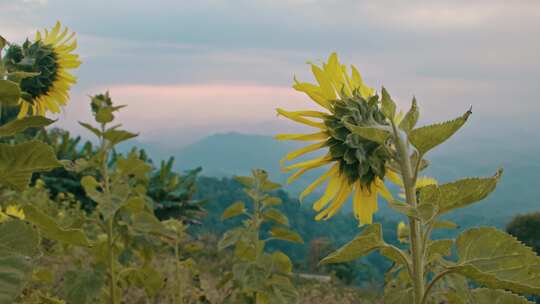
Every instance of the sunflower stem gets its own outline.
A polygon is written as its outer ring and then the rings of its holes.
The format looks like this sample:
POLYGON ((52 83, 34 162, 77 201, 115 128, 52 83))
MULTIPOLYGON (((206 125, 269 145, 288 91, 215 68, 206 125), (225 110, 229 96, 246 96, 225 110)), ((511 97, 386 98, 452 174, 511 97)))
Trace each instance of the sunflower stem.
MULTIPOLYGON (((118 304, 117 293, 117 281, 115 265, 114 246, 115 241, 114 232, 114 215, 107 220, 106 230, 107 234, 108 256, 108 268, 110 281, 109 286, 110 300, 111 304, 118 304)), ((111 191, 109 178, 108 161, 108 156, 109 150, 107 146, 107 143, 104 137, 101 137, 101 147, 103 155, 101 161, 101 173, 103 181, 104 193, 106 198, 110 203, 111 197, 111 191)), ((101 124, 101 130, 103 134, 105 131, 105 124, 101 124)))
MULTIPOLYGON (((423 229, 421 221, 409 215, 410 239, 412 258, 412 279, 414 291, 414 304, 421 304, 425 289, 424 270, 424 262, 423 229)), ((398 160, 400 164, 407 204, 414 208, 417 208, 416 185, 416 180, 418 166, 415 167, 415 173, 413 170, 406 142, 393 122, 392 125, 397 151, 398 160)))

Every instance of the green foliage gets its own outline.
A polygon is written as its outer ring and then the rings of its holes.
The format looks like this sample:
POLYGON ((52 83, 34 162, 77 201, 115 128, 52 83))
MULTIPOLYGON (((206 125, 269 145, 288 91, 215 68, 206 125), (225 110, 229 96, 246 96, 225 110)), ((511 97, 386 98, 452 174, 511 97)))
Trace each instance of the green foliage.
POLYGON ((526 245, 530 247, 538 254, 540 254, 540 236, 537 231, 540 231, 540 212, 534 213, 519 215, 512 219, 512 221, 507 225, 506 230, 507 232, 515 237, 526 245))
POLYGON ((230 274, 224 278, 223 285, 230 280, 232 285, 232 291, 228 297, 229 302, 242 301, 248 303, 298 303, 298 294, 291 281, 292 269, 292 263, 289 257, 281 251, 276 251, 269 253, 265 251, 266 244, 274 239, 300 243, 304 242, 298 234, 286 228, 289 222, 286 216, 277 209, 270 207, 280 202, 267 193, 277 189, 279 185, 268 180, 267 173, 262 170, 253 170, 253 177, 236 177, 237 181, 245 187, 245 193, 250 197, 252 204, 248 211, 244 202, 237 202, 232 204, 223 212, 222 221, 241 216, 246 217, 241 226, 225 232, 218 244, 219 250, 234 246, 234 262, 230 274), (271 225, 268 239, 261 238, 261 231, 263 224, 271 225), (264 203, 272 200, 272 204, 264 203))

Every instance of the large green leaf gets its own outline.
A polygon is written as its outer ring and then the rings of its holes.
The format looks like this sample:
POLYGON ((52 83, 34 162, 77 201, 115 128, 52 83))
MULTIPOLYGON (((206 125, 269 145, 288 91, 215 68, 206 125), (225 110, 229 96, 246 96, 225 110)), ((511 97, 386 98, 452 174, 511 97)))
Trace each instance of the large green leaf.
POLYGON ((38 253, 39 236, 36 230, 29 224, 21 220, 13 219, 0 224, 0 256, 12 255, 33 256, 38 253))
POLYGON ((457 252, 459 258, 457 264, 447 267, 452 271, 457 272, 489 288, 510 290, 518 293, 533 294, 540 295, 540 259, 532 249, 524 245, 512 236, 492 227, 483 227, 481 228, 475 228, 465 231, 458 237, 456 242, 457 252))
POLYGON ((18 190, 23 190, 28 184, 33 172, 46 171, 62 166, 56 158, 54 151, 50 146, 38 141, 31 141, 16 145, 0 144, 0 183, 8 187, 14 188, 18 190))
POLYGON ((303 243, 303 240, 299 234, 288 229, 280 227, 272 227, 270 231, 270 234, 273 239, 278 239, 296 243, 303 243))
POLYGON ((438 214, 443 214, 457 208, 461 208, 484 199, 494 190, 502 174, 502 170, 499 170, 494 176, 485 178, 468 178, 445 184, 439 185, 430 185, 419 189, 420 194, 419 199, 421 205, 430 204, 436 206, 438 214))
POLYGON ((269 208, 263 212, 263 217, 265 220, 272 221, 279 224, 287 226, 289 225, 289 221, 287 217, 287 216, 277 209, 273 208, 269 208))
POLYGON ((15 299, 21 292, 24 286, 30 278, 32 267, 31 262, 25 257, 21 255, 0 256, 0 304, 13 304, 15 299))
POLYGON ((229 206, 223 213, 221 217, 221 221, 243 214, 246 209, 245 210, 245 205, 242 201, 238 201, 229 206))
POLYGON ((25 219, 38 227, 40 231, 46 238, 68 244, 79 246, 90 246, 90 243, 85 234, 81 229, 65 229, 59 226, 55 220, 31 205, 25 205, 23 208, 25 215, 25 219))
POLYGON ((29 128, 38 128, 46 126, 51 124, 56 121, 40 116, 32 116, 26 117, 20 119, 16 119, 9 122, 1 126, 0 127, 0 137, 5 137, 12 136, 29 128))
POLYGON ((8 80, 4 80, 0 79, 0 104, 5 105, 16 105, 19 101, 21 94, 21 92, 19 86, 14 82, 8 80))
POLYGON ((444 142, 449 138, 463 126, 472 112, 469 109, 465 114, 458 118, 447 122, 426 126, 412 130, 409 134, 409 139, 413 146, 417 148, 420 153, 424 154, 438 145, 444 142))
POLYGON ((64 274, 64 278, 63 291, 65 299, 70 303, 84 304, 89 303, 96 303, 96 300, 99 296, 104 283, 105 274, 94 270, 81 271, 80 269, 75 271, 69 271, 64 274))
POLYGON ((346 244, 342 247, 321 260, 320 264, 331 264, 351 261, 368 254, 375 250, 382 248, 386 246, 382 238, 381 224, 377 223, 366 226, 360 234, 353 240, 346 244))
POLYGON ((455 292, 450 292, 445 295, 447 299, 449 304, 534 304, 534 302, 529 301, 525 298, 520 296, 504 290, 496 289, 479 288, 470 291, 467 296, 462 295, 455 292))

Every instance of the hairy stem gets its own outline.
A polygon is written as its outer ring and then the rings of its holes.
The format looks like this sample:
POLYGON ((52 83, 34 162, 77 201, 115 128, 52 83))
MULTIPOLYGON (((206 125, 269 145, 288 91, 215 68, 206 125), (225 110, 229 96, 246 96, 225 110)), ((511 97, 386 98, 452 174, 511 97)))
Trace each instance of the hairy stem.
POLYGON ((426 289, 424 294, 422 298, 421 304, 426 304, 429 297, 429 294, 432 289, 438 281, 444 277, 446 275, 452 272, 452 270, 446 270, 436 275, 429 284, 426 289))
MULTIPOLYGON (((118 304, 119 302, 117 296, 117 281, 115 265, 114 246, 115 239, 114 236, 114 214, 107 221, 106 229, 107 229, 108 261, 108 268, 110 280, 109 284, 110 300, 110 304, 118 304)), ((101 176, 102 174, 104 192, 106 199, 110 201, 111 199, 111 193, 109 177, 108 164, 108 152, 106 140, 102 137, 101 140, 101 147, 103 154, 101 164, 101 176)), ((101 127, 103 134, 105 131, 105 126, 103 123, 101 127)))
MULTIPOLYGON (((412 280, 414 288, 414 300, 416 304, 420 304, 421 303, 425 288, 424 273, 424 256, 422 224, 419 219, 413 217, 409 217, 410 235, 410 239, 413 269, 412 280)), ((407 204, 414 208, 417 208, 416 187, 416 179, 418 167, 417 165, 414 172, 412 167, 407 144, 402 137, 394 123, 392 123, 399 164, 400 164, 407 204)))

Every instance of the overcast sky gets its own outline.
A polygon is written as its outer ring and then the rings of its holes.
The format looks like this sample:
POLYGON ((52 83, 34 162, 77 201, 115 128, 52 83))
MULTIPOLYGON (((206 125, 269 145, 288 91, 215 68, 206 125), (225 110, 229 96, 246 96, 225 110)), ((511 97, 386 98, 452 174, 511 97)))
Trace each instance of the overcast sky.
POLYGON ((274 107, 300 109, 312 106, 303 95, 290 88, 294 75, 303 80, 312 80, 307 60, 319 62, 336 50, 344 63, 355 63, 369 84, 377 88, 384 85, 403 107, 407 107, 413 95, 417 97, 426 122, 461 115, 471 104, 474 112, 469 129, 479 136, 491 136, 504 131, 524 140, 533 136, 540 126, 540 0, 435 1, 283 0, 165 0, 158 1, 116 0, 74 1, 70 0, 0 0, 0 34, 14 42, 21 41, 37 29, 53 26, 57 19, 77 32, 83 64, 77 72, 79 82, 72 92, 72 100, 60 116, 62 125, 79 132, 76 121, 90 119, 86 96, 108 90, 117 102, 129 105, 120 118, 130 130, 141 132, 141 140, 184 144, 211 133, 229 131, 269 134, 290 129, 291 125, 275 117, 274 107))

